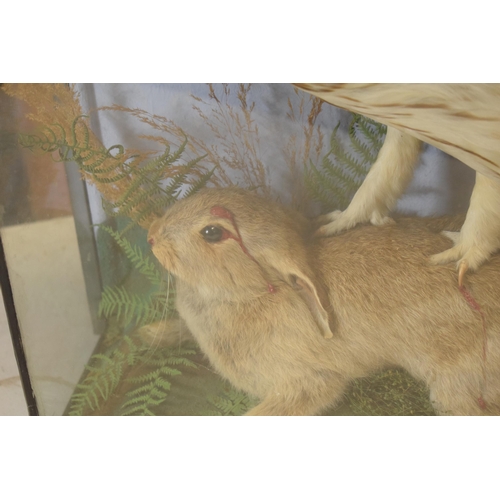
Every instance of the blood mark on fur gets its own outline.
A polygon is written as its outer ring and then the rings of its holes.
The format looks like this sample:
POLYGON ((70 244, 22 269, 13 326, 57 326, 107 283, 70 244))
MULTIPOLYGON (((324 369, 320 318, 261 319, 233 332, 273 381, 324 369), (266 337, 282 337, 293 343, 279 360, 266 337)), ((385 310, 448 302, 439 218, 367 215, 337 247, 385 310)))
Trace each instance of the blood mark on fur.
POLYGON ((231 233, 229 231, 223 230, 223 239, 232 239, 237 241, 244 253, 251 259, 255 262, 257 262, 255 258, 251 255, 245 246, 242 239, 235 221, 233 214, 229 211, 223 207, 219 206, 214 206, 210 211, 211 215, 227 219, 231 222, 236 233, 238 237, 236 237, 231 233))
MULTIPOLYGON (((460 284, 459 290, 469 305, 473 309, 480 314, 482 322, 483 341, 482 352, 482 366, 483 386, 486 382, 486 374, 485 367, 487 359, 487 343, 486 320, 485 315, 480 306, 477 302, 464 286, 460 284)), ((481 409, 485 409, 487 405, 481 394, 477 400, 479 405, 481 409)))
MULTIPOLYGON (((237 242, 244 253, 262 269, 262 268, 255 258, 252 256, 244 244, 240 233, 233 214, 228 210, 221 206, 213 206, 210 211, 211 215, 229 220, 231 223, 235 231, 237 236, 228 231, 223 229, 223 240, 228 239, 232 239, 237 242)), ((269 293, 276 293, 277 289, 270 283, 268 283, 267 286, 269 293)))

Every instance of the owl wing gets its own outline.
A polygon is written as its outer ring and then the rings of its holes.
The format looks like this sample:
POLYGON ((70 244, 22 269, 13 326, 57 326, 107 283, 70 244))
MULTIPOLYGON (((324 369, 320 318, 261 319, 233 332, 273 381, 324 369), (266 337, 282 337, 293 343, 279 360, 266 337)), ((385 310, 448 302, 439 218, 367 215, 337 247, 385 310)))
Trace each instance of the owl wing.
POLYGON ((453 156, 477 171, 488 177, 500 179, 500 84, 294 84, 299 88, 336 106, 366 116, 386 125, 391 126, 434 146, 453 156))

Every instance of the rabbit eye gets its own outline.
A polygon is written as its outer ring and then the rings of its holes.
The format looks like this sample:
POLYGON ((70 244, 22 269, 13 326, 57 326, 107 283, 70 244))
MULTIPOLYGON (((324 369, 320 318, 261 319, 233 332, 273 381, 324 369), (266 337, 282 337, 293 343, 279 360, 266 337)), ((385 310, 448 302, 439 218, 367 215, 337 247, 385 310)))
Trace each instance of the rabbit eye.
POLYGON ((212 243, 221 241, 223 237, 223 231, 220 227, 216 226, 207 226, 200 231, 200 232, 204 239, 208 242, 212 243))

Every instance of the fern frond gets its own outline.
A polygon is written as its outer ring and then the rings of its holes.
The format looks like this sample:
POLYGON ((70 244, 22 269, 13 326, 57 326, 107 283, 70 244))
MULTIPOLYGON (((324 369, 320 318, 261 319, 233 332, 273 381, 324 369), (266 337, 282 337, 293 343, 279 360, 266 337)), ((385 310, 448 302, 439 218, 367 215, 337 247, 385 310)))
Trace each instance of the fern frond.
POLYGON ((188 367, 197 368, 197 365, 184 356, 196 355, 196 351, 192 349, 180 348, 175 348, 175 352, 176 356, 172 356, 172 351, 171 347, 166 349, 161 349, 154 352, 145 352, 141 358, 141 362, 148 366, 157 367, 161 367, 167 364, 175 366, 181 364, 188 367), (182 355, 182 358, 178 357, 182 355))
MULTIPOLYGON (((169 356, 165 359, 165 363, 175 366, 177 365, 181 365, 189 367, 196 368, 197 366, 196 364, 192 362, 188 359, 183 357, 173 356, 169 356)), ((189 354, 195 354, 195 351, 191 350, 185 350, 185 354, 183 355, 189 354)))
POLYGON ((21 146, 29 149, 35 153, 37 149, 45 153, 59 152, 59 157, 55 161, 75 161, 81 170, 94 175, 97 182, 110 182, 107 178, 100 176, 111 172, 121 166, 125 166, 123 154, 124 150, 123 146, 117 145, 107 149, 103 147, 90 147, 90 133, 87 125, 81 119, 86 117, 82 115, 75 118, 72 123, 70 130, 71 139, 68 139, 66 132, 60 124, 55 124, 45 127, 39 135, 33 134, 18 134, 18 142, 21 146), (82 139, 78 139, 77 128, 80 129, 82 139), (107 160, 112 160, 107 167, 102 167, 107 160), (112 155, 111 150, 118 150, 117 156, 112 155))
POLYGON ((187 145, 188 141, 187 137, 185 137, 183 142, 179 147, 176 152, 175 152, 171 155, 168 156, 167 166, 169 164, 173 164, 180 159, 187 145))
POLYGON ((159 373, 147 383, 144 383, 137 388, 127 393, 128 398, 123 404, 120 409, 121 416, 133 415, 154 416, 154 409, 163 403, 167 398, 171 385, 169 381, 165 379, 164 373, 159 373))
POLYGON ((374 151, 378 151, 381 147, 386 133, 387 128, 386 126, 364 117, 357 115, 359 116, 355 117, 356 123, 359 127, 361 133, 366 139, 370 143, 371 147, 374 151))
POLYGON ((309 168, 309 175, 311 179, 314 179, 315 197, 318 201, 323 201, 328 208, 333 203, 335 207, 343 207, 349 202, 349 192, 341 187, 338 182, 338 177, 339 169, 334 173, 329 173, 323 169, 321 170, 317 169, 311 162, 309 168))
POLYGON ((87 375, 81 383, 77 385, 76 390, 71 399, 69 415, 74 416, 82 415, 86 406, 93 411, 98 410, 102 404, 106 401, 118 385, 122 377, 124 368, 128 361, 122 351, 116 350, 111 357, 103 354, 96 354, 92 356, 87 367, 87 375))
MULTIPOLYGON (((166 208, 176 201, 190 176, 194 176, 193 182, 197 190, 206 185, 211 175, 193 171, 195 167, 205 156, 198 157, 182 166, 175 166, 176 174, 169 174, 170 170, 179 159, 186 146, 187 142, 185 141, 173 154, 168 144, 163 154, 150 160, 139 168, 133 170, 134 175, 127 187, 113 205, 113 209, 116 215, 124 215, 130 217, 134 223, 147 226, 146 221, 152 217, 160 216, 166 208)), ((132 227, 132 223, 122 231, 122 235, 132 227)))
POLYGON ((200 177, 194 184, 192 184, 185 194, 185 198, 191 196, 196 193, 204 187, 205 187, 208 181, 212 176, 217 166, 200 177))
POLYGON ((351 145, 353 149, 357 154, 361 156, 365 163, 372 164, 376 159, 375 148, 369 146, 365 143, 362 140, 359 136, 359 122, 361 117, 356 117, 351 123, 349 129, 349 137, 351 141, 351 145))
POLYGON ((366 169, 363 168, 361 163, 348 151, 336 137, 332 133, 332 137, 330 143, 331 147, 329 155, 333 155, 335 159, 335 163, 341 167, 339 168, 345 170, 347 169, 359 175, 366 175, 366 169))
POLYGON ((255 402, 247 395, 232 388, 225 391, 225 395, 221 396, 209 398, 209 402, 217 408, 220 412, 209 411, 208 413, 224 416, 232 415, 234 416, 238 416, 246 413, 255 402))
POLYGON ((157 267, 149 257, 144 255, 142 250, 137 245, 133 245, 129 240, 125 238, 118 232, 114 230, 109 226, 102 224, 99 227, 104 231, 109 234, 122 249, 129 260, 139 272, 148 278, 151 283, 156 285, 160 284, 162 280, 161 275, 157 268, 157 267))
POLYGON ((330 207, 332 204, 332 193, 326 189, 325 185, 321 181, 322 175, 311 161, 308 167, 306 164, 305 171, 304 180, 306 188, 314 197, 316 201, 320 202, 323 207, 330 207))
MULTIPOLYGON (((173 369, 165 365, 162 367, 143 375, 135 377, 129 379, 130 382, 134 383, 138 383, 149 382, 158 378, 163 375, 168 375, 173 376, 182 374, 179 370, 173 369)), ((134 393, 133 390, 130 394, 134 393)))
POLYGON ((371 165, 375 160, 383 141, 384 127, 360 115, 354 115, 349 126, 348 135, 350 142, 348 146, 344 145, 338 136, 339 124, 333 130, 330 139, 330 150, 323 156, 318 167, 310 160, 309 165, 305 167, 305 175, 304 179, 306 187, 313 198, 321 204, 324 210, 345 209, 353 196, 361 184, 371 165))
POLYGON ((165 402, 171 387, 171 378, 180 375, 181 371, 174 366, 198 367, 184 356, 196 354, 196 350, 185 348, 167 348, 151 351, 151 345, 143 340, 142 336, 135 334, 123 336, 110 354, 100 353, 93 355, 86 369, 86 375, 72 396, 69 414, 75 416, 84 414, 89 411, 99 411, 121 383, 125 381, 132 384, 132 388, 125 394, 125 401, 119 410, 121 415, 154 415, 158 406, 165 402), (129 368, 138 366, 145 367, 153 365, 153 369, 138 376, 126 378, 125 374, 129 368))
POLYGON ((108 286, 104 288, 99 305, 98 315, 108 318, 113 315, 119 320, 122 320, 124 324, 128 325, 134 320, 136 326, 140 326, 160 320, 162 316, 162 311, 155 302, 151 301, 151 296, 140 295, 131 293, 121 286, 108 287, 108 286))

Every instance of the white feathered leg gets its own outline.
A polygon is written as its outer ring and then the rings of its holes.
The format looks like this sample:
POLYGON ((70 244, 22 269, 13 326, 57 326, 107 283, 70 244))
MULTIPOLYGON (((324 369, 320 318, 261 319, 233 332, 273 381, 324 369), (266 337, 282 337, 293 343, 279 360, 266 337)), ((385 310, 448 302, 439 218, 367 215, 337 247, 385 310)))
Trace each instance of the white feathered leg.
POLYGON ((325 216, 330 222, 318 229, 317 234, 323 236, 328 236, 353 227, 359 223, 370 222, 374 225, 381 225, 394 222, 388 215, 389 211, 394 208, 398 199, 406 188, 411 178, 419 157, 421 142, 413 137, 403 133, 396 129, 388 127, 386 137, 383 145, 374 164, 346 210, 342 212, 336 211, 325 216))
POLYGON ((459 234, 442 232, 454 242, 454 247, 431 257, 431 263, 438 265, 456 261, 459 271, 459 284, 462 285, 463 276, 468 269, 476 270, 496 251, 500 248, 500 181, 492 179, 476 172, 476 180, 465 222, 459 234))

